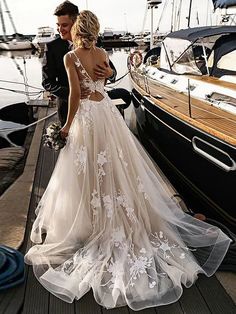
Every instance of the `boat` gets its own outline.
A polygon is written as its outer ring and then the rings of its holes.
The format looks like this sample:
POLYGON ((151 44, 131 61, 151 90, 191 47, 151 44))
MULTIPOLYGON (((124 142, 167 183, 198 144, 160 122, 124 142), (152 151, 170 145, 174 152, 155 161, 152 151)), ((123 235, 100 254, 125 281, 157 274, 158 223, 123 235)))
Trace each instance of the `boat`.
POLYGON ((163 41, 160 47, 154 47, 147 53, 149 57, 145 57, 138 51, 131 53, 129 60, 130 77, 132 88, 133 105, 135 109, 136 131, 141 141, 153 157, 160 163, 166 166, 166 171, 175 175, 173 180, 178 190, 198 208, 216 217, 234 229, 236 225, 235 204, 234 198, 236 178, 236 26, 223 26, 209 26, 189 28, 169 33, 163 41))
POLYGON ((32 44, 30 40, 26 39, 22 36, 19 36, 18 32, 17 31, 7 4, 6 0, 2 0, 5 6, 6 12, 8 13, 9 19, 11 23, 15 33, 14 36, 15 38, 8 36, 7 37, 5 24, 2 7, 2 3, 0 0, 0 17, 2 25, 3 33, 2 39, 0 42, 0 50, 4 50, 8 51, 15 50, 24 50, 31 49, 33 48, 32 44))
POLYGON ((47 43, 55 39, 55 33, 53 28, 48 26, 43 26, 38 28, 37 34, 32 41, 33 45, 37 48, 41 48, 43 46, 47 43))

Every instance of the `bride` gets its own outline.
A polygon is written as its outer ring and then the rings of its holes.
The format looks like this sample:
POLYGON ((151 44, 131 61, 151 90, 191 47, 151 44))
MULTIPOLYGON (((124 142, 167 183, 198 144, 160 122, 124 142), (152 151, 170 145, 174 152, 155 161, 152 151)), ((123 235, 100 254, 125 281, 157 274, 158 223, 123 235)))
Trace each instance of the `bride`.
POLYGON ((95 46, 99 31, 99 23, 97 18, 91 11, 82 11, 73 27, 73 39, 76 49, 67 53, 64 60, 70 84, 69 111, 66 123, 61 130, 62 136, 67 137, 67 144, 61 151, 49 184, 36 210, 37 217, 31 230, 31 240, 36 244, 26 253, 25 262, 33 265, 35 275, 42 285, 53 294, 67 302, 79 299, 92 288, 96 301, 107 309, 126 305, 135 310, 173 303, 179 299, 183 290, 182 285, 189 287, 194 283, 200 273, 210 276, 216 271, 227 251, 231 240, 219 229, 185 214, 176 202, 172 199, 162 175, 158 172, 147 154, 125 124, 124 120, 104 90, 104 80, 96 80, 93 71, 94 66, 109 61, 105 51, 95 46), (88 87, 91 95, 86 99, 80 100, 81 90, 88 87))

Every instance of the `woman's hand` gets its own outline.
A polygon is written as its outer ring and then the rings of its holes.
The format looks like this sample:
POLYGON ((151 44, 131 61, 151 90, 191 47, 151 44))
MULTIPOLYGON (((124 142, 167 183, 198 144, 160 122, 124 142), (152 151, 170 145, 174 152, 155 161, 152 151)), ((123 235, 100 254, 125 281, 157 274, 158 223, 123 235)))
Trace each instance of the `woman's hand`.
POLYGON ((61 129, 60 132, 61 137, 64 139, 67 137, 69 132, 70 126, 65 124, 61 129))

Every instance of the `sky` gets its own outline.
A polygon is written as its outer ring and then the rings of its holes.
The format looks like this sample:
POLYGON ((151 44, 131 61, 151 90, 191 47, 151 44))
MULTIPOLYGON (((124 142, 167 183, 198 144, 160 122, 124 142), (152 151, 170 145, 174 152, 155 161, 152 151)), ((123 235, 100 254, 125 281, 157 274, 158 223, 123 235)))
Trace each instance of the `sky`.
MULTIPOLYGON (((107 27, 112 28, 115 30, 121 30, 136 33, 140 32, 144 29, 150 30, 151 20, 151 10, 148 10, 145 25, 144 20, 147 0, 72 0, 70 1, 79 6, 79 10, 88 9, 95 13, 99 19, 101 27, 101 32, 107 27)), ((6 0, 13 19, 16 26, 17 32, 25 34, 36 34, 38 27, 47 26, 55 27, 56 20, 53 14, 55 7, 64 0, 6 0)), ((180 0, 163 0, 163 2, 158 8, 153 11, 154 23, 154 29, 156 28, 163 8, 166 7, 159 27, 161 31, 166 31, 170 30, 171 20, 171 7, 173 2, 175 2, 177 7, 180 0)), ((212 8, 211 0, 193 0, 193 14, 192 23, 197 24, 197 12, 199 12, 198 17, 201 24, 205 24, 207 20, 206 11, 211 12, 212 8)), ((186 29, 187 25, 186 15, 188 14, 189 0, 182 0, 183 3, 181 13, 181 27, 186 29)), ((13 34, 13 29, 9 23, 9 19, 5 11, 3 0, 0 0, 2 7, 8 35, 9 34, 13 34)), ((0 26, 0 34, 2 34, 1 24, 0 26)))

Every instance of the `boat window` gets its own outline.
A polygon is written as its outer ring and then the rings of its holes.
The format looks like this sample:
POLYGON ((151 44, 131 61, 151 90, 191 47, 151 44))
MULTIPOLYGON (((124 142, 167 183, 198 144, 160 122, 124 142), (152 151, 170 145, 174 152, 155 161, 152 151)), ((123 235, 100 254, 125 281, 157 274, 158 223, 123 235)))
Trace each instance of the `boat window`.
POLYGON ((175 79, 174 79, 170 82, 173 84, 175 84, 179 81, 175 79))
POLYGON ((194 85, 190 85, 189 88, 190 91, 192 91, 197 87, 194 85))

